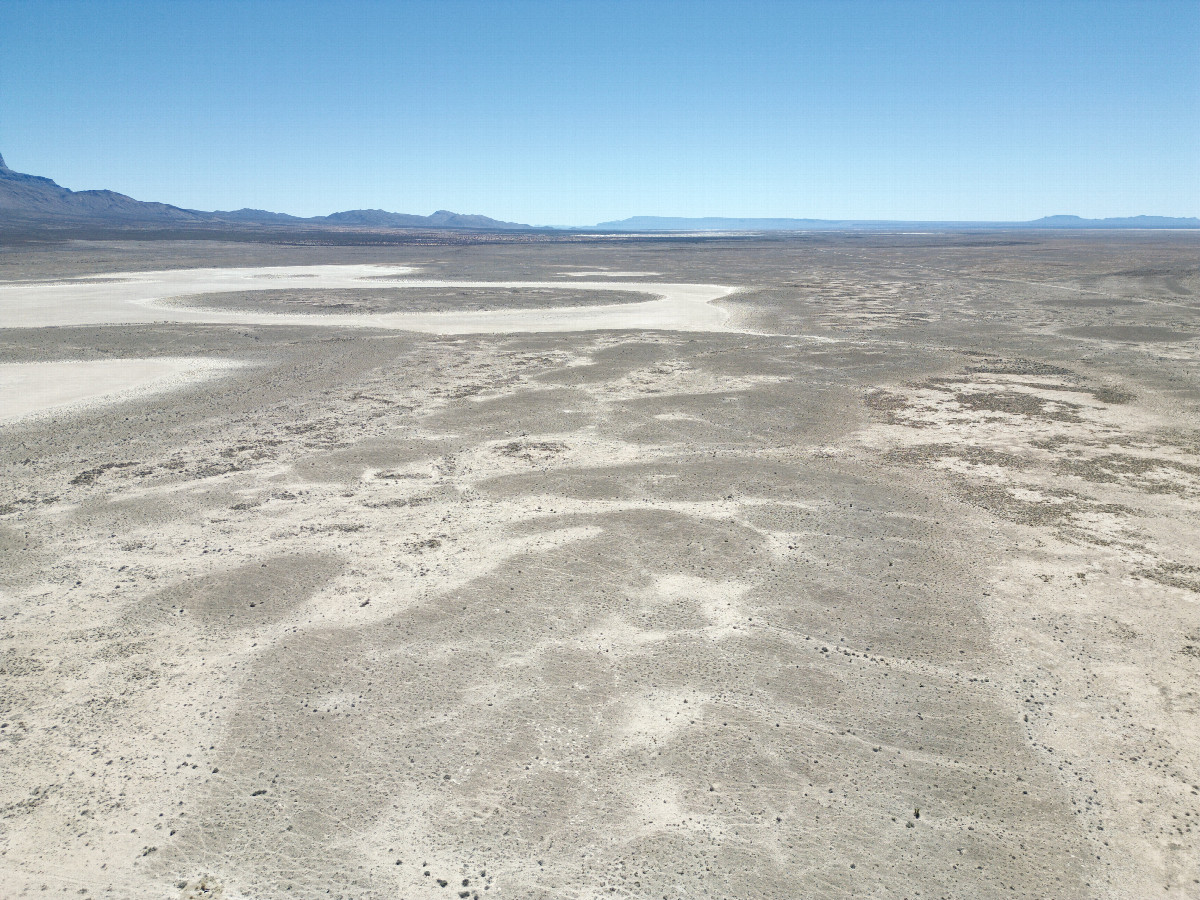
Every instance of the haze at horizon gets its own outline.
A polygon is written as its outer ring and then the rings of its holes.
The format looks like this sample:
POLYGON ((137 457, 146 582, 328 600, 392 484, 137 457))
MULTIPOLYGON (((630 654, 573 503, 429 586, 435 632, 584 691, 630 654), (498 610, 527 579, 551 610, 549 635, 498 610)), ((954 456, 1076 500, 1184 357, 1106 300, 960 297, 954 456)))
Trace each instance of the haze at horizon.
POLYGON ((306 216, 365 206, 421 214, 440 208, 535 224, 580 225, 637 215, 1021 221, 1059 212, 1085 216, 1200 215, 1200 4, 1194 2, 917 4, 876 2, 584 4, 516 3, 38 3, 8 0, 0 40, 0 152, 14 169, 48 176, 73 189, 104 188, 199 210, 254 207, 306 216))

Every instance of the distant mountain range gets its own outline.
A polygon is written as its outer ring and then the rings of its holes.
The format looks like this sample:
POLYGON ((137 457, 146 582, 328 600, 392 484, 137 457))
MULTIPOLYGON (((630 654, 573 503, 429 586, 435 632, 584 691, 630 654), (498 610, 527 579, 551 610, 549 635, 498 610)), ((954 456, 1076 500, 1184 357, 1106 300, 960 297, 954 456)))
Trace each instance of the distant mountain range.
MULTIPOLYGON (((381 229, 452 229, 490 231, 533 230, 533 226, 441 210, 427 216, 366 209, 337 212, 325 216, 303 217, 248 208, 231 211, 198 211, 155 202, 144 202, 107 190, 72 191, 47 178, 11 171, 0 155, 0 226, 195 226, 205 228, 236 226, 285 228, 302 227, 381 229)), ((669 217, 637 216, 578 230, 621 232, 658 231, 800 231, 823 230, 894 230, 904 228, 1016 227, 1057 229, 1200 229, 1200 219, 1151 216, 1097 219, 1086 219, 1069 215, 1054 215, 1028 222, 920 222, 783 218, 669 217)))
POLYGON ((1200 218, 1192 217, 1170 217, 1141 215, 1130 217, 1117 217, 1098 219, 1087 219, 1072 215, 1056 215, 1041 218, 1027 223, 1028 227, 1060 228, 1097 228, 1170 229, 1174 228, 1193 229, 1200 228, 1200 218))
POLYGON ((383 210, 353 210, 308 218, 252 209, 212 212, 186 209, 161 203, 139 201, 125 195, 105 190, 74 191, 60 186, 49 178, 20 173, 9 169, 0 155, 0 225, 41 225, 188 226, 253 225, 283 226, 294 225, 381 228, 507 230, 525 230, 532 226, 496 220, 482 215, 467 215, 441 210, 427 216, 387 212, 383 210))
POLYGON ((373 228, 437 228, 491 230, 520 230, 529 229, 533 226, 497 220, 481 215, 460 214, 445 210, 439 210, 428 216, 388 212, 380 209, 350 210, 317 217, 300 217, 254 209, 244 208, 233 211, 219 211, 196 214, 213 217, 224 222, 262 224, 296 224, 350 226, 363 226, 373 228))
POLYGON ((910 227, 931 227, 952 228, 989 226, 1061 229, 1161 229, 1165 228, 1200 229, 1200 218, 1191 217, 1181 218, 1153 216, 1143 216, 1097 219, 1087 219, 1070 215, 1056 215, 1025 222, 933 222, 878 220, 837 220, 786 218, 737 218, 715 217, 688 218, 678 217, 636 216, 620 220, 599 223, 595 228, 600 230, 628 232, 635 231, 799 231, 822 230, 891 230, 910 227))
POLYGON ((63 188, 50 179, 11 171, 0 155, 0 222, 11 224, 86 222, 100 222, 118 224, 145 223, 179 224, 200 221, 202 215, 165 204, 140 202, 121 194, 105 190, 73 191, 63 188))
MULTIPOLYGON (((688 231, 785 231, 851 227, 866 224, 849 221, 791 218, 743 218, 709 217, 693 218, 679 217, 635 216, 626 219, 599 223, 595 228, 616 231, 663 231, 667 230, 688 231)), ((894 225, 899 223, 873 223, 878 224, 894 225)))

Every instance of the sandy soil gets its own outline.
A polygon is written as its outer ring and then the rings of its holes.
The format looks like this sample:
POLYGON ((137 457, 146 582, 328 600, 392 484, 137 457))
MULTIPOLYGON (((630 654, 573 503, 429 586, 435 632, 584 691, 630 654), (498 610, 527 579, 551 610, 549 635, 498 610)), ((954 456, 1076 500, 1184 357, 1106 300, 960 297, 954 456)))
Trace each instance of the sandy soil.
POLYGON ((1004 234, 834 235, 350 247, 144 242, 0 248, 4 310, 0 355, 7 364, 173 360, 228 366, 219 377, 2 425, 0 452, 0 895, 189 898, 663 898, 722 897, 1189 898, 1200 892, 1200 341, 1200 236, 1004 234), (549 312, 535 306, 485 321, 513 332, 436 334, 465 313, 291 316, 163 307, 161 299, 193 293, 284 291, 392 289, 375 266, 404 267, 419 290, 523 291, 583 268, 664 273, 634 288, 669 299, 549 312))

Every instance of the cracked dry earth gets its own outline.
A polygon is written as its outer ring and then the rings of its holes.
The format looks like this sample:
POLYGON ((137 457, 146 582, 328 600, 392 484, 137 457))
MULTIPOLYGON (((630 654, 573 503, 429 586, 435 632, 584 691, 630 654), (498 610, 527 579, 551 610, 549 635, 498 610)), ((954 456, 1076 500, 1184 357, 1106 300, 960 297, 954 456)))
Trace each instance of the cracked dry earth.
MULTIPOLYGON (((1200 236, 1005 234, 851 235, 340 248, 132 242, 4 249, 0 279, 34 280, 175 267, 382 263, 441 280, 554 281, 566 269, 735 286, 727 332, 610 331, 442 336, 333 325, 194 323, 0 329, 5 362, 179 357, 228 364, 204 381, 0 425, 0 895, 156 898, 1123 898, 1200 897, 1200 236)), ((376 302, 344 291, 324 305, 376 302)))

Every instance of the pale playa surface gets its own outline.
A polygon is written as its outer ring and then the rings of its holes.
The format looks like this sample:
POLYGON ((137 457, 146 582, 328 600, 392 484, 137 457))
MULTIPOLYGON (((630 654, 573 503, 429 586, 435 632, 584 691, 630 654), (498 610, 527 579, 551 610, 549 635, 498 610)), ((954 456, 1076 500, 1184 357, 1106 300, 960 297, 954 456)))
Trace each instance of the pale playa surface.
POLYGON ((178 268, 167 309, 114 303, 121 315, 193 317, 165 323, 0 329, 0 359, 13 363, 189 358, 243 363, 202 385, 0 424, 0 899, 62 897, 164 900, 469 900, 965 898, 972 900, 1192 900, 1200 895, 1200 343, 1200 234, 1066 235, 1003 232, 914 236, 867 234, 736 240, 293 246, 163 240, 0 248, 0 271, 9 282, 88 274, 94 288, 129 290, 113 273, 178 268), (549 309, 511 286, 562 281, 566 271, 662 271, 661 282, 747 285, 720 305, 735 317, 718 332, 650 330, 456 335, 362 327, 303 299, 196 297, 190 269, 243 266, 238 289, 337 284, 301 274, 360 272, 350 295, 384 286, 376 311, 522 309, 527 321, 549 309), (505 290, 399 292, 385 263, 452 284, 503 283, 505 290), (255 325, 216 306, 288 313, 255 325), (247 281, 244 272, 299 274, 247 281))
POLYGON ((398 266, 335 265, 182 270, 118 274, 94 281, 83 280, 48 283, 0 283, 0 323, 7 327, 31 327, 166 322, 272 324, 333 324, 445 334, 563 332, 638 328, 710 332, 724 330, 729 314, 710 303, 734 292, 736 288, 718 285, 620 282, 460 281, 402 279, 412 269, 398 266), (389 285, 416 288, 524 288, 569 287, 573 289, 641 291, 654 296, 644 303, 557 309, 406 313, 352 316, 340 315, 293 315, 178 307, 158 302, 178 296, 250 290, 376 288, 389 285), (395 283, 381 276, 395 274, 395 283))
POLYGON ((0 364, 0 422, 17 420, 49 411, 65 412, 99 403, 111 403, 178 388, 235 367, 235 363, 189 358, 152 358, 0 364))

